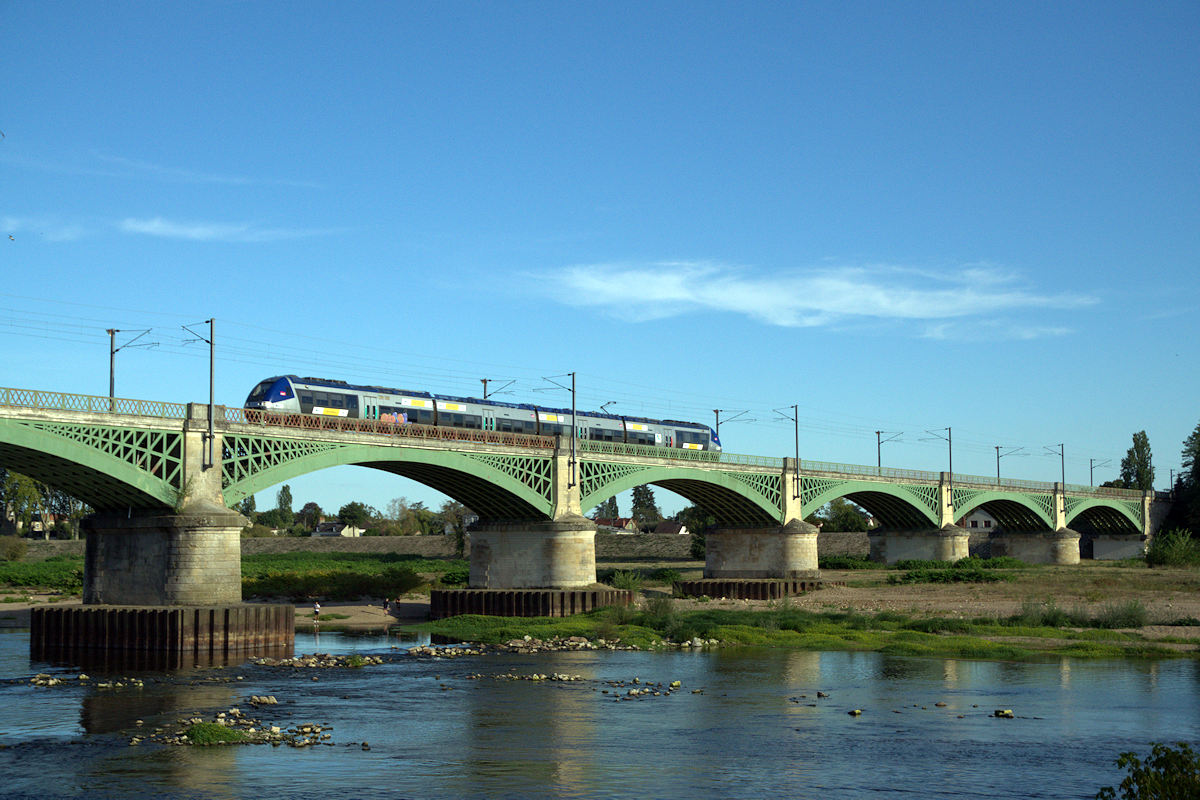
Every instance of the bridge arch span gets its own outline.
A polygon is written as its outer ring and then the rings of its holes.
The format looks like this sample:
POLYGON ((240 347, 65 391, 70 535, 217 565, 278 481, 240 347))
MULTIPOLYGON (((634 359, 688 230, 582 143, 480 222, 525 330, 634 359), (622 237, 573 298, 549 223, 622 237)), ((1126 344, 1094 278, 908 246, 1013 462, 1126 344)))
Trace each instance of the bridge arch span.
POLYGON ((171 509, 180 501, 180 481, 182 458, 182 437, 176 432, 97 426, 74 426, 3 419, 0 423, 0 465, 70 494, 98 511, 123 511, 128 508, 151 509, 171 509))
POLYGON ((938 527, 937 505, 938 500, 937 487, 913 486, 858 480, 844 480, 810 479, 806 477, 804 481, 803 509, 806 516, 811 515, 834 499, 845 498, 861 506, 873 515, 885 529, 898 530, 915 530, 938 527))
POLYGON ((552 515, 553 458, 549 455, 535 454, 516 456, 467 451, 391 447, 384 452, 376 445, 344 444, 316 444, 283 439, 227 436, 224 445, 223 497, 229 507, 247 496, 297 477, 335 466, 354 465, 381 470, 412 479, 437 490, 470 508, 485 522, 524 520, 549 520, 552 515))
POLYGON ((745 475, 734 472, 698 470, 693 467, 669 465, 633 465, 586 461, 581 463, 581 508, 586 510, 619 493, 644 484, 659 486, 681 496, 715 516, 721 526, 765 527, 780 524, 779 476, 745 475))
POLYGON ((1087 498, 1067 498, 1067 526, 1086 532, 1129 535, 1142 533, 1143 525, 1141 504, 1117 499, 1103 497, 1087 498))
POLYGON ((1002 491, 972 491, 956 497, 955 510, 956 519, 961 519, 977 510, 984 510, 997 521, 999 527, 1008 531, 1042 531, 1054 529, 1053 506, 1053 497, 1049 495, 1041 497, 1042 502, 1037 502, 1028 495, 1002 491))

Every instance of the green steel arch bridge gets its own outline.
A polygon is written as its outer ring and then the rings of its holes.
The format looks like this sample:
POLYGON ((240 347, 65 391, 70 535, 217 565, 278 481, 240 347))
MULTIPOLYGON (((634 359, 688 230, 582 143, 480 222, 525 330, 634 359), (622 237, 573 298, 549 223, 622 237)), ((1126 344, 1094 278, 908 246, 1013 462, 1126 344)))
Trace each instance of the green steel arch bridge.
MULTIPOLYGON (((246 496, 309 473, 340 465, 356 465, 399 474, 441 491, 479 514, 481 522, 472 533, 472 586, 547 586, 595 583, 593 525, 581 514, 609 497, 640 484, 654 484, 678 494, 715 516, 720 529, 710 534, 706 577, 789 577, 816 572, 816 531, 802 520, 836 497, 851 500, 870 512, 880 525, 871 535, 873 557, 893 561, 903 558, 959 558, 967 555, 968 532, 955 523, 981 508, 999 523, 992 548, 1034 561, 1078 563, 1080 530, 1096 542, 1096 557, 1118 557, 1140 549, 1165 511, 1167 498, 1144 492, 803 460, 660 448, 483 431, 460 430, 366 420, 270 414, 214 405, 211 421, 207 405, 156 402, 0 388, 0 465, 64 490, 95 509, 92 530, 128 533, 136 519, 155 518, 158 531, 178 529, 176 516, 226 531, 223 553, 237 555, 236 533, 245 521, 231 509, 246 496), (530 550, 547 553, 540 567, 528 567, 530 550)), ((98 575, 108 563, 114 573, 136 560, 125 544, 120 558, 89 550, 89 566, 98 575)))
POLYGON ((1144 492, 1040 482, 800 460, 798 474, 792 459, 670 449, 577 440, 574 463, 567 453, 567 481, 555 480, 566 447, 550 437, 389 424, 370 420, 273 415, 215 406, 213 466, 189 463, 189 433, 202 463, 207 433, 206 406, 0 388, 0 465, 64 490, 98 511, 177 508, 187 501, 190 485, 211 468, 220 475, 219 488, 209 479, 210 500, 231 508, 248 495, 312 472, 339 465, 358 465, 395 473, 437 489, 474 510, 484 522, 551 520, 570 509, 589 509, 617 493, 645 483, 663 487, 708 510, 722 525, 769 526, 808 516, 836 497, 850 499, 871 513, 884 529, 909 530, 942 526, 982 508, 1005 530, 1034 531, 1070 527, 1115 534, 1151 534, 1148 498, 1144 492))

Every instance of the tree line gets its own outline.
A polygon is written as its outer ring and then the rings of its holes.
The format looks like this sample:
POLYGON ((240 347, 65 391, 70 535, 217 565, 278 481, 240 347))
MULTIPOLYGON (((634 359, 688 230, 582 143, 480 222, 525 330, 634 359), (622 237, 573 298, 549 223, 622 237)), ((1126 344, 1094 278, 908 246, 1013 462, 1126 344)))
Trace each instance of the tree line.
POLYGON ((443 534, 449 530, 459 533, 465 529, 466 521, 474 514, 470 509, 454 500, 445 500, 436 511, 428 508, 422 501, 410 501, 404 497, 392 498, 383 512, 368 504, 360 501, 345 502, 336 512, 323 510, 316 502, 308 501, 296 511, 292 511, 294 502, 290 486, 286 484, 277 491, 275 507, 261 512, 257 510, 255 496, 251 494, 234 507, 250 521, 244 534, 252 536, 283 535, 311 535, 322 522, 337 522, 360 529, 367 536, 425 535, 443 534))

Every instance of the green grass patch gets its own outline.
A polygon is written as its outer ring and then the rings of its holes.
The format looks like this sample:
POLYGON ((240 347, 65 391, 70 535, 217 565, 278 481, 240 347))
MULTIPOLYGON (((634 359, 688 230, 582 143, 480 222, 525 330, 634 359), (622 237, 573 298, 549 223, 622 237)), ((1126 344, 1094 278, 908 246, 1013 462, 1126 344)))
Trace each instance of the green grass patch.
POLYGON ((418 573, 439 575, 456 570, 470 569, 465 559, 431 558, 416 555, 389 553, 323 553, 304 551, 287 553, 244 555, 241 564, 243 577, 253 577, 260 574, 285 571, 306 572, 345 570, 378 573, 390 567, 402 566, 418 573))
POLYGON ((652 598, 640 611, 616 606, 569 618, 508 619, 464 616, 423 624, 420 629, 459 640, 498 643, 528 635, 543 639, 559 636, 616 639, 645 648, 668 639, 678 643, 692 638, 717 639, 724 646, 763 646, 815 650, 874 651, 902 655, 995 660, 1031 660, 1057 655, 1091 658, 1136 657, 1158 658, 1194 655, 1143 641, 1139 635, 1098 628, 1076 630, 1015 624, 1010 620, 980 619, 914 618, 899 614, 818 613, 783 606, 762 610, 707 609, 679 610, 669 598, 652 598), (1005 641, 1017 637, 1045 642, 1038 646, 1005 641))
POLYGON ((82 591, 83 573, 83 557, 56 556, 39 562, 0 562, 0 586, 15 588, 38 588, 66 594, 75 594, 82 591))
POLYGON ((225 743, 238 743, 247 742, 252 739, 245 733, 239 730, 215 723, 205 723, 201 722, 193 725, 186 729, 185 733, 190 741, 195 745, 211 745, 225 743))
POLYGON ((325 553, 296 552, 247 556, 242 560, 243 592, 244 597, 285 597, 297 600, 319 597, 336 600, 352 600, 362 597, 395 597, 411 591, 425 583, 422 574, 446 575, 469 569, 462 559, 434 559, 396 554, 325 553))
POLYGON ((867 556, 830 556, 819 559, 819 568, 825 570, 875 570, 886 569, 887 565, 880 562, 871 561, 867 556))
POLYGON ((926 583, 983 583, 1003 581, 1010 581, 1014 579, 1012 575, 995 572, 977 567, 970 566, 965 568, 950 567, 946 568, 917 568, 909 570, 900 575, 890 575, 887 582, 892 585, 926 583))

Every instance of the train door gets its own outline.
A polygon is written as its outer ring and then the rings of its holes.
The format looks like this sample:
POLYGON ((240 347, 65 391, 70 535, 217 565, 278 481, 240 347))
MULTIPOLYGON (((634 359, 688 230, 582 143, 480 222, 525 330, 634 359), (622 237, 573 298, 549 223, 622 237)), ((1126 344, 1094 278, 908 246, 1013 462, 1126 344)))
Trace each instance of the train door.
POLYGON ((361 417, 364 419, 378 420, 380 415, 379 407, 381 398, 377 395, 365 394, 362 397, 361 417))
POLYGON ((492 431, 496 430, 496 416, 494 408, 487 406, 482 406, 482 429, 486 431, 492 431))
POLYGON ((665 446, 669 448, 674 447, 674 441, 672 435, 668 434, 665 437, 665 446))

